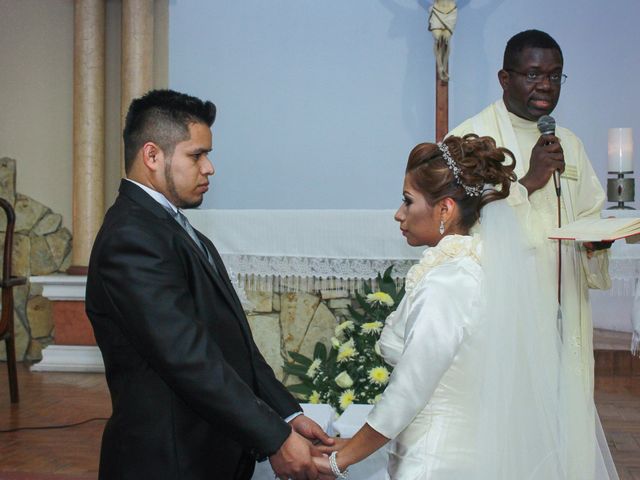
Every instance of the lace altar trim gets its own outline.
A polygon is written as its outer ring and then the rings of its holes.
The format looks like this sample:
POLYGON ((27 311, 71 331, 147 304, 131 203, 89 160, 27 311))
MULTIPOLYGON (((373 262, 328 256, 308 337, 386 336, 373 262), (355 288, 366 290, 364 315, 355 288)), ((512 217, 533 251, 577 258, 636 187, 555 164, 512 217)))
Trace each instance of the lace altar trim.
POLYGON ((636 283, 640 276, 640 261, 633 259, 611 259, 609 265, 609 271, 612 283, 612 287, 609 291, 610 295, 615 296, 631 296, 635 295, 636 283))
POLYGON ((352 293, 356 291, 362 291, 363 281, 370 281, 375 288, 375 279, 378 274, 384 272, 389 266, 394 265, 392 275, 400 284, 404 284, 404 279, 409 269, 416 261, 403 259, 386 259, 382 260, 304 257, 239 255, 231 254, 222 254, 223 260, 236 288, 240 286, 244 289, 271 292, 316 292, 321 290, 334 289, 347 290, 352 293))

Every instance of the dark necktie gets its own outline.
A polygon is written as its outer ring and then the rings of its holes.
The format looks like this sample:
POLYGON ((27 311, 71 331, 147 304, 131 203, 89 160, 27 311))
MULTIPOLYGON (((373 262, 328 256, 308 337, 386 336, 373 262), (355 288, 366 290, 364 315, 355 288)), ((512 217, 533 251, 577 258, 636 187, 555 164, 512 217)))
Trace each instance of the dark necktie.
POLYGON ((216 273, 219 275, 218 269, 214 262, 211 254, 197 235, 194 229, 189 222, 187 218, 180 210, 174 211, 173 209, 169 209, 169 211, 173 217, 178 223, 187 233, 197 246, 203 252, 216 273))

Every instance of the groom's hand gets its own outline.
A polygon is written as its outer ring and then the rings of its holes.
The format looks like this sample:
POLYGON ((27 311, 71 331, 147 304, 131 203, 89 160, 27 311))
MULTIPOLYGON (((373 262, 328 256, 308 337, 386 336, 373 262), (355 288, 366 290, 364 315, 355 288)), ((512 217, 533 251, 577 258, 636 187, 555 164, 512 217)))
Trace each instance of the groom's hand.
MULTIPOLYGON (((315 444, 322 443, 323 445, 330 446, 334 445, 335 441, 314 421, 304 415, 299 415, 289 422, 295 432, 309 440, 315 444)), ((320 455, 320 452, 313 451, 314 456, 320 455)))
POLYGON ((277 478, 300 480, 316 480, 318 477, 318 472, 316 467, 312 460, 309 442, 293 430, 290 435, 277 452, 269 457, 269 460, 277 478))

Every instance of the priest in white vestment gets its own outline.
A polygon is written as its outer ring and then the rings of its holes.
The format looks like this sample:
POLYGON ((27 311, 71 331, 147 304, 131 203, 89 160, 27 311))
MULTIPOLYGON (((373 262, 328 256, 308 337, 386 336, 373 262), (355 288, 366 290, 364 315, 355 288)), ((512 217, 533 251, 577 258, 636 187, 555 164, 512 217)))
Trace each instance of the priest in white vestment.
MULTIPOLYGON (((506 46, 503 68, 498 74, 504 97, 452 130, 449 135, 462 136, 469 133, 493 137, 498 145, 508 148, 515 156, 519 183, 513 186, 508 201, 518 212, 530 240, 537 248, 537 262, 549 277, 540 279, 541 284, 556 291, 558 279, 558 242, 547 238, 549 230, 558 226, 557 196, 553 176, 554 171, 559 170, 561 191, 560 218, 562 226, 580 218, 599 217, 605 196, 580 139, 568 129, 558 126, 553 134, 543 136, 537 128, 537 119, 553 111, 558 101, 562 84, 567 77, 562 73, 563 61, 561 49, 548 34, 531 29, 514 36, 506 46)), ((561 288, 562 322, 561 331, 566 369, 570 372, 571 385, 563 385, 563 400, 567 406, 567 431, 570 445, 577 447, 567 454, 574 472, 568 478, 593 478, 591 470, 593 449, 583 443, 594 439, 591 407, 593 394, 594 363, 593 354, 593 330, 588 288, 610 289, 607 245, 563 241, 561 251, 561 288)))

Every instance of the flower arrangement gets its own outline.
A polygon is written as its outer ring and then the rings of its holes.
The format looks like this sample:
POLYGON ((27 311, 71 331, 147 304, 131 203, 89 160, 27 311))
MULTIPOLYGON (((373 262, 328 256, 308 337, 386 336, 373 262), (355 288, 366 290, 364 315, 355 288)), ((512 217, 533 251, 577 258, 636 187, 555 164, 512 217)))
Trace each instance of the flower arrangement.
POLYGON ((299 397, 311 403, 326 403, 332 405, 340 414, 352 403, 376 403, 389 380, 392 369, 381 358, 377 343, 386 318, 394 311, 404 294, 404 287, 398 290, 391 276, 391 266, 382 275, 378 274, 377 279, 379 291, 373 292, 368 281, 364 286, 364 296, 356 292, 356 299, 359 308, 349 307, 350 317, 337 325, 328 352, 326 346, 319 341, 315 346, 313 358, 309 358, 296 352, 289 352, 292 361, 287 363, 284 368, 287 373, 297 376, 301 382, 287 387, 299 397))

